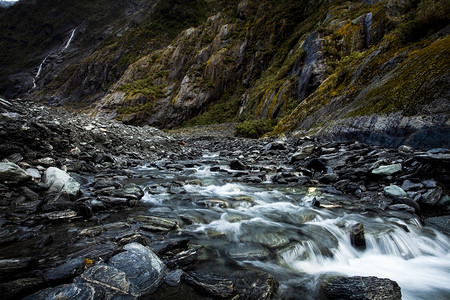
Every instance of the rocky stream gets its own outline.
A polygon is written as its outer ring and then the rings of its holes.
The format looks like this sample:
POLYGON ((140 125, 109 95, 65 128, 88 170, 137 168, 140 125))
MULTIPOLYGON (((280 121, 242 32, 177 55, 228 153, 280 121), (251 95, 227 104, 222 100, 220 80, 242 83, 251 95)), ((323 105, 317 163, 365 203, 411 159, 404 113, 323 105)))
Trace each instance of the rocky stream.
POLYGON ((166 133, 151 127, 132 127, 107 119, 89 117, 25 101, 1 99, 0 140, 0 299, 340 299, 448 299, 450 295, 449 182, 450 151, 446 149, 413 149, 404 145, 395 150, 353 141, 344 142, 322 141, 310 137, 250 140, 234 137, 228 126, 205 129, 197 128, 166 133))

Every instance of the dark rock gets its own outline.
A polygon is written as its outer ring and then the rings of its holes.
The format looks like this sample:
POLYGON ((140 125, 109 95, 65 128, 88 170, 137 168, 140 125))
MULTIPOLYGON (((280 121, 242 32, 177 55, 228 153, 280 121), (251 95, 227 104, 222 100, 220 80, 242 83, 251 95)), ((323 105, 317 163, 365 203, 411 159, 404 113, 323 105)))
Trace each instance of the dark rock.
POLYGON ((72 278, 79 275, 84 272, 85 262, 84 258, 77 258, 75 259, 70 259, 62 264, 54 268, 49 269, 44 273, 44 277, 46 281, 60 281, 66 279, 72 278))
POLYGON ((243 161, 237 160, 232 160, 229 165, 230 169, 235 170, 247 170, 248 168, 249 167, 242 162, 243 161))
MULTIPOLYGON (((83 286, 83 292, 94 290, 94 292, 104 296, 99 299, 119 299, 134 300, 141 295, 140 291, 128 278, 126 273, 114 267, 106 265, 96 265, 90 268, 89 268, 79 277, 74 280, 75 286, 83 286)), ((90 295, 86 298, 81 299, 97 299, 99 298, 94 298, 90 295)))
POLYGON ((141 229, 152 231, 161 231, 166 232, 174 229, 178 227, 178 223, 176 221, 166 218, 159 217, 153 216, 136 216, 135 218, 134 216, 134 221, 141 223, 140 226, 141 229))
POLYGON ((127 278, 131 284, 135 285, 139 291, 138 294, 143 295, 149 294, 155 291, 161 283, 165 274, 166 267, 156 254, 148 248, 137 243, 131 243, 124 247, 125 252, 119 253, 111 258, 108 264, 122 271, 126 274, 127 278))
POLYGON ((178 253, 172 257, 166 260, 164 260, 165 265, 170 269, 172 270, 177 269, 184 269, 192 267, 195 263, 197 259, 197 251, 193 249, 188 249, 190 250, 183 251, 178 253))
POLYGON ((193 287, 197 290, 205 294, 215 297, 230 298, 234 293, 234 285, 233 281, 210 274, 194 272, 191 272, 182 274, 182 281, 193 287))
POLYGON ((279 285, 272 275, 258 271, 248 271, 246 272, 241 272, 237 273, 235 278, 233 278, 235 283, 235 289, 239 294, 239 299, 258 300, 266 300, 271 299, 271 296, 274 295, 279 285))
POLYGON ((183 272, 181 269, 179 269, 172 271, 168 272, 166 276, 165 277, 165 283, 170 286, 176 286, 180 285, 183 272))
POLYGON ((33 266, 33 262, 32 258, 14 258, 12 259, 0 259, 0 277, 1 277, 14 274, 17 275, 17 274, 28 270, 33 266))
POLYGON ((105 295, 101 289, 95 289, 92 285, 84 283, 80 283, 76 284, 70 284, 62 285, 52 288, 48 288, 40 291, 24 298, 24 300, 56 299, 75 300, 84 299, 89 300, 104 299, 105 295))
POLYGON ((287 150, 286 143, 282 141, 274 141, 276 142, 271 142, 265 145, 264 148, 264 149, 268 151, 271 150, 287 150))
POLYGON ((358 223, 351 226, 350 231, 350 240, 352 245, 356 248, 360 250, 362 250, 366 249, 366 244, 364 232, 364 227, 362 223, 358 223))
POLYGON ((450 216, 440 216, 438 217, 433 217, 425 219, 425 225, 433 227, 443 232, 448 235, 450 235, 450 216))
POLYGON ((0 182, 7 184, 17 184, 24 181, 31 179, 31 176, 25 171, 17 165, 15 163, 9 162, 0 162, 0 182))
POLYGON ((402 185, 401 188, 406 191, 408 192, 411 191, 416 191, 422 189, 424 185, 422 183, 418 182, 413 182, 410 180, 405 180, 402 185))
POLYGON ((24 295, 29 294, 43 286, 44 280, 40 277, 32 277, 22 278, 15 280, 0 283, 0 295, 2 295, 2 299, 6 300, 21 299, 24 295))
POLYGON ((311 169, 309 170, 314 170, 317 172, 325 172, 327 171, 326 162, 325 160, 319 158, 315 158, 310 160, 306 163, 306 168, 311 169))
POLYGON ((423 194, 420 200, 420 203, 428 206, 432 206, 436 204, 440 199, 442 194, 442 188, 438 187, 439 188, 432 189, 423 194))
POLYGON ((416 212, 414 211, 416 210, 412 207, 405 204, 396 204, 388 206, 388 209, 398 211, 404 211, 412 213, 416 212))
POLYGON ((344 300, 357 299, 368 299, 391 300, 400 300, 402 299, 400 286, 396 282, 388 279, 383 279, 375 277, 364 277, 357 276, 353 277, 343 277, 335 279, 332 279, 325 283, 324 291, 325 293, 326 299, 344 300))

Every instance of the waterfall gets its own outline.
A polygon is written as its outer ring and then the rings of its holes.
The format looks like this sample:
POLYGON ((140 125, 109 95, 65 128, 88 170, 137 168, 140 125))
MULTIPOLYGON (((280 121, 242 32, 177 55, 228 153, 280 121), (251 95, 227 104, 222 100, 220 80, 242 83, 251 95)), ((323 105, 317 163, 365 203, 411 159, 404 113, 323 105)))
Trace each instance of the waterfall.
MULTIPOLYGON (((43 67, 47 60, 50 56, 52 53, 51 51, 42 61, 39 66, 38 70, 36 74, 33 78, 32 80, 33 82, 33 87, 28 91, 30 92, 37 87, 37 83, 36 85, 38 79, 41 74, 43 67)), ((68 48, 72 41, 74 37, 76 30, 76 28, 75 28, 71 30, 71 34, 69 38, 62 49, 63 50, 58 51, 58 53, 61 53, 68 48)))
POLYGON ((69 46, 74 36, 76 29, 72 29, 71 35, 65 46, 63 50, 67 49, 69 46))
POLYGON ((50 55, 50 54, 46 56, 43 60, 39 66, 38 70, 36 74, 33 78, 33 85, 32 89, 36 88, 37 86, 36 84, 37 80, 41 73, 43 66, 50 55))

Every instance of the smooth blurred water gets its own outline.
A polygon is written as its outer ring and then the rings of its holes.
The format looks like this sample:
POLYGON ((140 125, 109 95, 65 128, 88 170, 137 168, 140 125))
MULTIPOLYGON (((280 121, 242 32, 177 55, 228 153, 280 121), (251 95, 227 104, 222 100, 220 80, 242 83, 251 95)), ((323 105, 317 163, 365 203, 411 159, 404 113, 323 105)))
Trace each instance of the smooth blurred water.
MULTIPOLYGON (((182 221, 188 218, 192 222, 184 223, 176 234, 180 236, 189 236, 192 243, 203 249, 202 262, 197 267, 219 272, 243 268, 256 268, 271 273, 280 283, 279 298, 284 299, 317 299, 322 278, 335 274, 351 276, 374 276, 394 280, 401 286, 403 299, 450 299, 450 242, 448 237, 430 228, 421 227, 416 219, 405 221, 391 217, 381 217, 374 214, 358 213, 353 199, 324 193, 317 187, 291 187, 264 182, 260 184, 250 184, 234 181, 232 176, 225 172, 211 172, 209 165, 196 161, 199 166, 187 172, 160 170, 153 168, 141 168, 137 170, 149 178, 148 185, 163 184, 172 181, 181 182, 184 192, 152 195, 147 192, 142 201, 150 206, 148 214, 158 211, 175 212, 182 221), (355 223, 363 223, 365 232, 366 249, 362 252, 351 245, 349 230, 355 223), (311 206, 313 199, 318 200, 325 205, 319 208, 311 206), (250 255, 240 255, 246 252, 250 255)), ((221 159, 215 154, 205 155, 204 159, 221 159)))

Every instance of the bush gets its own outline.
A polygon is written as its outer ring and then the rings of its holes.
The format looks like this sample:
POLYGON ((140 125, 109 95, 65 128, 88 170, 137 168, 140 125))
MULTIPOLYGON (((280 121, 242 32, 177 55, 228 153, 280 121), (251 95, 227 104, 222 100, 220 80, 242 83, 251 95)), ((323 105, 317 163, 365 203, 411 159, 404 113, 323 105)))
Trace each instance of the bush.
POLYGON ((235 135, 239 137, 254 138, 259 138, 263 136, 265 134, 272 131, 274 127, 270 119, 259 119, 255 120, 248 120, 241 123, 237 125, 235 131, 235 135))

